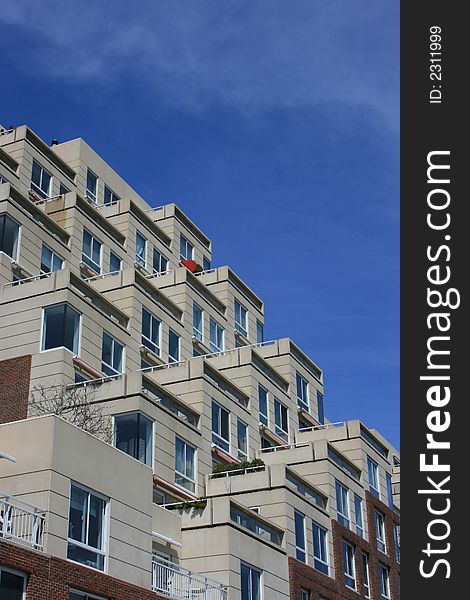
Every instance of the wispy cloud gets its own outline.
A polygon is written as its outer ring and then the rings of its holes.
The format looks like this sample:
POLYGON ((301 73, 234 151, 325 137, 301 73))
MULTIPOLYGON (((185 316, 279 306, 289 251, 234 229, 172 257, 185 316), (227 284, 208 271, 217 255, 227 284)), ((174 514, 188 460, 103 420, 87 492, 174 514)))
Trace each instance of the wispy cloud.
POLYGON ((320 103, 336 103, 359 106, 378 112, 395 128, 398 115, 398 11, 394 0, 188 0, 93 1, 17 0, 1 4, 0 24, 15 31, 18 41, 9 57, 16 60, 38 77, 58 78, 73 84, 118 85, 123 78, 136 77, 145 94, 155 94, 159 100, 193 111, 201 111, 214 104, 221 104, 245 112, 314 107, 320 103))

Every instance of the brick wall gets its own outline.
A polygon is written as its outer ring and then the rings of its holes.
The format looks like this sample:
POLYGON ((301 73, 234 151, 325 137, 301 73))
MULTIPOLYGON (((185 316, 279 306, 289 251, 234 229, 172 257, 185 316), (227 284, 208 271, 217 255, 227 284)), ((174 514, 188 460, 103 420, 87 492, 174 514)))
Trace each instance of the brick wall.
POLYGON ((19 571, 27 575, 26 600, 69 600, 69 589, 71 588, 100 596, 109 600, 165 600, 150 590, 136 586, 74 563, 36 551, 27 549, 13 543, 0 539, 0 565, 19 571))
POLYGON ((300 600, 300 589, 310 590, 310 600, 357 600, 365 598, 363 585, 362 558, 362 551, 369 555, 369 574, 370 596, 371 600, 381 600, 380 585, 379 562, 388 567, 390 574, 390 594, 392 600, 399 600, 399 586, 398 582, 399 566, 395 559, 395 545, 393 531, 394 523, 399 524, 399 517, 385 504, 366 491, 366 510, 369 527, 369 534, 370 542, 355 534, 352 530, 339 524, 336 520, 332 520, 332 531, 334 554, 333 558, 336 578, 331 578, 298 560, 289 556, 290 600, 300 600), (343 575, 344 570, 342 544, 344 539, 355 547, 356 582, 357 592, 345 587, 343 575), (376 545, 376 536, 374 514, 374 509, 378 509, 385 517, 385 532, 387 555, 379 552, 376 545))
POLYGON ((31 355, 27 355, 0 361, 0 423, 5 423, 19 420, 27 418, 31 367, 31 355))

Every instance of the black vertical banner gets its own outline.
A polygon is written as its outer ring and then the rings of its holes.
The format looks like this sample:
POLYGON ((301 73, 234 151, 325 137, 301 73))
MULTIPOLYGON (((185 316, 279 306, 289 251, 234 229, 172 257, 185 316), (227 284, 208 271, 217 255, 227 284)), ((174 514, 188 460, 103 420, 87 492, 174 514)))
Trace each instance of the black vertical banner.
POLYGON ((401 498, 402 520, 401 593, 404 598, 427 600, 468 597, 470 567, 464 564, 470 533, 468 518, 470 490, 470 399, 465 380, 470 372, 470 356, 467 340, 470 329, 468 282, 470 278, 470 203, 467 137, 469 132, 469 102, 464 91, 470 89, 470 69, 466 60, 470 55, 468 22, 464 16, 465 3, 429 0, 418 2, 401 2, 401 387, 401 498))

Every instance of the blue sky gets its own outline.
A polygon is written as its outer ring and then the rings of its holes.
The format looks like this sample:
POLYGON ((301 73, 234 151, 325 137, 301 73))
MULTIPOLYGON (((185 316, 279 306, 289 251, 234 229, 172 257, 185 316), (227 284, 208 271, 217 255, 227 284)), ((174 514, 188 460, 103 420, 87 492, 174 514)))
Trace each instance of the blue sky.
POLYGON ((229 264, 266 302, 266 338, 291 337, 325 370, 326 415, 334 421, 358 417, 399 445, 399 28, 398 2, 391 0, 141 0, 137 3, 105 1, 86 2, 17 0, 3 3, 0 18, 0 54, 3 58, 0 121, 3 125, 27 123, 47 141, 84 137, 152 206, 174 201, 213 239, 214 265, 229 264))

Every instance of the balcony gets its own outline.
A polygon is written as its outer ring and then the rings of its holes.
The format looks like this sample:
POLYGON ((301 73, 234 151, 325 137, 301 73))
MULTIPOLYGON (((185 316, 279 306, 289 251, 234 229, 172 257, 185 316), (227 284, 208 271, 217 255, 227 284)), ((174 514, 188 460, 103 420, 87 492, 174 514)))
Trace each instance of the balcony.
POLYGON ((153 591, 160 593, 170 598, 185 600, 227 600, 227 590, 225 586, 202 575, 184 569, 178 565, 162 558, 158 556, 154 556, 152 560, 152 587, 153 591))
POLYGON ((43 545, 45 518, 45 511, 35 506, 0 491, 0 538, 9 539, 31 547, 37 550, 43 550, 43 545))

